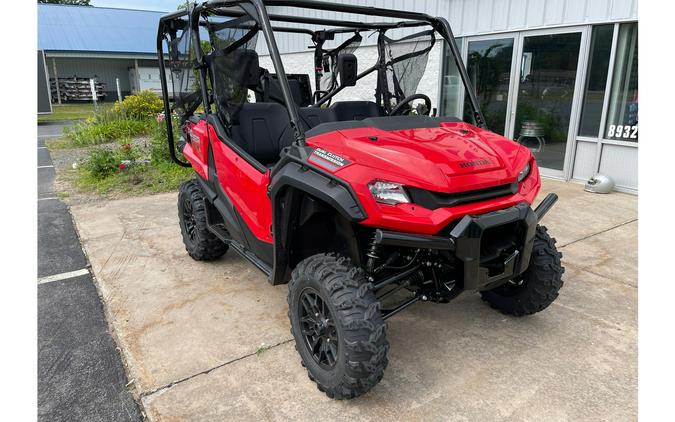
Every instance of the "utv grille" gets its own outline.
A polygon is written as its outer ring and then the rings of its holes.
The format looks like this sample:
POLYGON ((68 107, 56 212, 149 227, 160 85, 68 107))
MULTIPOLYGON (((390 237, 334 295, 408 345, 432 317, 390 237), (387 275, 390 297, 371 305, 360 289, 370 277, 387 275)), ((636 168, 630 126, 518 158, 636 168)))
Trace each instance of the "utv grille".
POLYGON ((444 193, 434 192, 422 189, 408 187, 406 188, 411 197, 412 202, 429 209, 434 210, 438 208, 451 207, 463 204, 476 202, 515 194, 518 189, 517 183, 511 183, 483 189, 454 193, 444 193))

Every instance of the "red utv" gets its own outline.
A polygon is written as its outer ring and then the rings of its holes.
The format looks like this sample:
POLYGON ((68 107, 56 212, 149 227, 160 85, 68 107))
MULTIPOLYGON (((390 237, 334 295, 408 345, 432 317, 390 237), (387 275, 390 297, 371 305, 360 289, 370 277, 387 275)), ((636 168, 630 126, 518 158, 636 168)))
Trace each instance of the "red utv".
POLYGON ((539 222, 558 198, 550 193, 535 210, 530 207, 541 186, 537 165, 530 150, 487 129, 447 20, 423 14, 308 0, 234 0, 205 2, 165 16, 160 21, 157 43, 166 116, 178 114, 177 128, 166 118, 170 154, 178 164, 194 168, 195 179, 181 185, 178 202, 180 226, 187 253, 196 260, 215 260, 231 248, 265 273, 273 285, 288 283, 289 324, 303 363, 320 390, 335 399, 353 398, 367 392, 381 380, 387 361, 386 320, 417 301, 447 303, 462 292, 478 292, 492 307, 514 316, 529 315, 545 309, 558 296, 563 270, 555 242, 539 222), (435 43, 447 47, 464 87, 465 106, 473 117, 466 123, 456 116, 441 116, 428 96, 417 91, 435 43), (299 36, 314 51, 305 73, 287 73, 276 40, 288 41, 299 36), (342 20, 320 18, 325 10, 342 20), (360 71, 359 59, 373 62, 360 71), (174 130, 180 138, 174 147, 174 130))

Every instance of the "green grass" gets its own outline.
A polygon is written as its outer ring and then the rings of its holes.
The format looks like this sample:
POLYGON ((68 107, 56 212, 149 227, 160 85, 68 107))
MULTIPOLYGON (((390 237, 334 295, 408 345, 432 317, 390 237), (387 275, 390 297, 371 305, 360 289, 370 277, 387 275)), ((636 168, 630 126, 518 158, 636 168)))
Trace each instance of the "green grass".
POLYGON ((85 147, 107 143, 136 136, 149 134, 153 129, 156 123, 152 120, 140 120, 125 119, 121 120, 98 123, 81 123, 75 126, 69 127, 64 130, 64 138, 70 141, 70 147, 73 148, 85 147))
POLYGON ((177 190, 181 183, 195 176, 192 169, 181 167, 173 163, 157 163, 150 165, 143 165, 123 171, 117 171, 102 179, 94 177, 88 172, 82 169, 78 170, 75 180, 76 187, 81 191, 95 193, 103 197, 135 196, 173 191, 177 190))
MULTIPOLYGON (((82 104, 52 104, 53 114, 46 114, 38 115, 38 123, 55 121, 78 120, 83 120, 94 116, 95 109, 93 104, 89 103, 82 104)), ((112 107, 112 103, 99 103, 99 109, 107 109, 112 107)))
POLYGON ((69 149, 73 149, 78 148, 71 140, 67 138, 62 137, 60 138, 51 139, 47 140, 45 144, 50 151, 69 149))
POLYGON ((263 343, 256 349, 256 350, 255 354, 259 356, 260 355, 271 348, 272 346, 267 345, 263 343))
POLYGON ((141 135, 149 135, 154 129, 156 124, 154 120, 149 119, 145 120, 121 119, 120 120, 101 122, 83 122, 66 128, 62 137, 48 141, 46 146, 51 150, 80 148, 98 145, 113 142, 117 140, 130 138, 141 135))

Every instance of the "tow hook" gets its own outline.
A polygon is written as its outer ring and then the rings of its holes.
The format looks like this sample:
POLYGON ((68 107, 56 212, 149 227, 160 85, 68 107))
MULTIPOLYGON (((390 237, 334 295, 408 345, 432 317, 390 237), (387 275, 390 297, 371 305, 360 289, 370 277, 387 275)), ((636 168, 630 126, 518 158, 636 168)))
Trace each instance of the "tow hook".
POLYGON ((536 208, 534 211, 537 217, 537 221, 540 222, 543 218, 558 200, 558 196, 554 193, 549 193, 536 208))

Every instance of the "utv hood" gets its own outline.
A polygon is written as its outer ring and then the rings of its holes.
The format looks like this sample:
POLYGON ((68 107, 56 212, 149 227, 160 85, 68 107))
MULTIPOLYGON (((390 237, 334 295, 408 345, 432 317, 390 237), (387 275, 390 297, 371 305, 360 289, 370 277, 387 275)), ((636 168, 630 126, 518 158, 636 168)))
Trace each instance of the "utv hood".
POLYGON ((324 123, 306 132, 308 145, 319 148, 346 160, 347 165, 334 168, 334 173, 348 172, 348 168, 353 166, 370 168, 374 178, 384 177, 434 191, 451 192, 486 187, 512 182, 531 157, 529 150, 502 136, 453 119, 421 116, 369 118, 360 121, 324 123))

